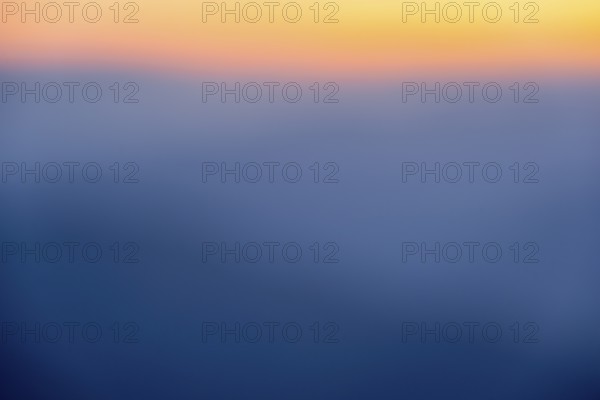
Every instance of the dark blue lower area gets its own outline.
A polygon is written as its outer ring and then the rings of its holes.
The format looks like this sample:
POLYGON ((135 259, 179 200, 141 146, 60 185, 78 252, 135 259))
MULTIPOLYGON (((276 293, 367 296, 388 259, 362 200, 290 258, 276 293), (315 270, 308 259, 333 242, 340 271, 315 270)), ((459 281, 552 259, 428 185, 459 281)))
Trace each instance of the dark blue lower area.
POLYGON ((55 183, 11 174, 0 186, 0 237, 4 257, 0 262, 0 399, 600 399, 600 298, 597 247, 600 223, 598 82, 540 82, 539 103, 402 104, 401 85, 363 87, 340 84, 340 104, 284 103, 237 104, 203 103, 200 82, 149 77, 12 73, 4 72, 7 81, 65 80, 138 82, 140 103, 1 103, 0 162, 22 165, 74 162, 100 164, 104 176, 95 184, 78 176, 55 183), (478 176, 453 183, 433 175, 402 175, 407 162, 430 166, 469 162, 500 164, 503 178, 494 184, 478 176), (296 184, 276 175, 272 183, 265 177, 256 183, 232 175, 203 175, 209 162, 234 168, 271 162, 298 164, 304 175, 296 184), (78 243, 71 262, 65 252, 56 263, 48 243, 78 243), (226 253, 237 244, 259 243, 264 255, 258 260, 251 252, 226 253), (302 249, 302 258, 293 263, 279 251, 288 242, 302 249), (503 251, 498 261, 483 256, 480 249, 489 242, 503 251), (99 260, 81 254, 81 248, 92 242, 103 251, 99 260), (535 182, 524 182, 527 162, 536 164, 535 182), (464 242, 480 243, 471 262, 464 251, 464 242), (279 242, 273 263, 267 257, 265 242, 279 242), (407 243, 425 244, 425 253, 407 254, 407 243), (447 243, 459 243, 464 255, 457 259, 452 246, 447 243), (216 253, 207 254, 207 243, 218 245, 216 253), (514 163, 523 172, 514 180, 514 163), (123 183, 129 173, 138 183, 123 183), (439 242, 439 263, 432 252, 439 242), (121 172, 115 184, 113 164, 121 172), (314 164, 320 172, 315 184, 314 164))

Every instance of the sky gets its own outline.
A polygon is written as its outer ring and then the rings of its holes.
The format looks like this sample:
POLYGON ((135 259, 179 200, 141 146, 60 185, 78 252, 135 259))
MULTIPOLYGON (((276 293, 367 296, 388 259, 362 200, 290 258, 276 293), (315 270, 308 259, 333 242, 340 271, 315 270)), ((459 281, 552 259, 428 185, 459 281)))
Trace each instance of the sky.
POLYGON ((168 1, 140 0, 134 3, 110 1, 95 2, 103 13, 95 24, 96 7, 83 2, 73 8, 73 23, 69 22, 69 8, 59 1, 61 14, 58 18, 57 7, 39 1, 39 23, 35 22, 36 14, 24 14, 24 9, 35 10, 35 2, 3 2, 0 29, 0 63, 6 67, 90 67, 115 69, 128 68, 177 73, 198 74, 309 76, 333 75, 356 80, 386 79, 399 74, 489 76, 527 74, 558 76, 571 75, 594 75, 600 66, 600 27, 596 17, 600 11, 600 3, 594 0, 521 2, 506 0, 494 2, 460 2, 439 2, 439 23, 435 14, 423 15, 423 9, 434 10, 436 2, 362 1, 317 2, 305 0, 294 2, 271 2, 239 2, 239 23, 235 21, 236 14, 222 15, 223 9, 235 10, 235 2, 168 1), (259 22, 253 23, 259 8, 262 14, 259 22), (501 9, 501 16, 496 19, 496 9, 501 9), (303 14, 296 18, 298 7, 303 14), (273 21, 269 23, 270 9, 273 21))

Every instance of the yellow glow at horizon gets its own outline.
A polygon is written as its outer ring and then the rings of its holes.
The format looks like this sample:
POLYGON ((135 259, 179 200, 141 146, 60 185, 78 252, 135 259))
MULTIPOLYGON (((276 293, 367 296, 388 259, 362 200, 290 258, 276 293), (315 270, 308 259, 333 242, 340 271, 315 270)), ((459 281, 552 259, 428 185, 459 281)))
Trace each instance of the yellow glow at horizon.
MULTIPOLYGON (((481 1, 474 14, 475 23, 468 23, 467 7, 463 6, 463 15, 459 23, 445 22, 435 23, 432 15, 428 16, 428 23, 421 23, 420 14, 409 16, 406 23, 402 22, 403 2, 388 0, 376 1, 338 0, 339 11, 335 16, 340 22, 331 24, 315 23, 310 8, 316 0, 299 0, 303 13, 300 22, 294 24, 283 21, 280 5, 276 10, 274 23, 267 22, 266 6, 260 23, 236 22, 230 14, 227 23, 221 23, 219 15, 210 16, 207 23, 202 23, 202 1, 182 1, 137 0, 139 24, 113 23, 113 13, 108 9, 115 1, 98 1, 104 12, 102 20, 95 24, 84 22, 79 12, 74 23, 68 23, 65 15, 59 23, 36 22, 21 23, 18 16, 9 16, 7 23, 0 23, 0 64, 65 63, 98 63, 104 65, 142 65, 168 68, 230 70, 318 70, 346 73, 382 72, 407 69, 436 68, 494 67, 511 68, 543 66, 574 69, 592 70, 600 68, 600 0, 575 0, 568 2, 556 0, 538 0, 539 11, 535 16, 540 23, 515 23, 511 5, 519 3, 521 20, 533 10, 532 6, 524 8, 529 1, 496 0, 503 10, 502 20, 495 24, 484 21, 481 10, 488 1, 481 1)), ((323 8, 329 1, 320 1, 321 19, 334 8, 323 8)), ((433 9, 436 1, 424 1, 428 8, 433 9)), ((235 2, 225 1, 229 8, 233 8, 235 2)), ((451 2, 439 1, 441 7, 451 2)), ((33 8, 33 1, 28 1, 29 8, 33 8)), ((121 10, 121 18, 128 12, 121 10)), ((462 5, 465 1, 454 2, 462 5)), ((422 1, 412 2, 421 5, 422 1)))

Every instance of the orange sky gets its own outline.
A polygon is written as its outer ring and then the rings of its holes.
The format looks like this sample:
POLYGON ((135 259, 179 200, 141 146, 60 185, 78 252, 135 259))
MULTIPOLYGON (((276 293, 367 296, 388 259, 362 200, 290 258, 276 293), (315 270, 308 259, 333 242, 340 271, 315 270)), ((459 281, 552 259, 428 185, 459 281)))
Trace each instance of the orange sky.
MULTIPOLYGON (((260 3, 264 18, 258 23, 246 22, 240 12, 241 23, 236 23, 231 15, 228 22, 222 24, 220 13, 206 16, 207 22, 202 22, 204 2, 176 0, 168 2, 153 0, 137 0, 138 9, 124 1, 120 3, 119 23, 115 23, 110 1, 98 1, 103 13, 99 23, 85 22, 81 11, 84 1, 74 12, 75 23, 68 23, 67 7, 62 7, 63 15, 58 23, 48 23, 44 18, 54 19, 55 11, 48 7, 46 15, 40 12, 40 23, 34 22, 34 15, 28 15, 25 23, 21 22, 22 12, 3 2, 3 21, 0 25, 0 63, 5 66, 72 66, 129 67, 171 71, 225 73, 251 75, 255 74, 363 76, 377 76, 407 72, 413 73, 484 74, 523 72, 542 74, 594 74, 600 70, 600 2, 595 0, 553 1, 537 1, 538 8, 526 2, 519 2, 519 22, 515 24, 514 0, 497 1, 503 13, 499 23, 485 21, 481 7, 490 2, 482 2, 473 14, 474 22, 469 24, 466 6, 461 6, 463 16, 459 23, 446 22, 442 10, 449 2, 440 2, 440 23, 436 23, 431 15, 426 23, 421 23, 421 14, 407 15, 403 23, 403 2, 386 0, 371 3, 363 1, 337 1, 336 5, 319 2, 319 22, 315 24, 314 1, 297 1, 303 15, 298 23, 286 22, 280 9, 289 2, 281 2, 273 15, 276 22, 268 23, 268 8, 260 3), (132 11, 140 22, 127 24, 121 20, 132 11), (321 21, 331 12, 339 22, 326 24, 321 21), (527 24, 522 21, 530 14, 540 22, 527 24)), ((36 2, 28 1, 28 8, 33 9, 36 2)), ((236 2, 225 2, 232 10, 236 2)), ((433 10, 436 2, 425 2, 433 10)), ((40 9, 50 2, 41 1, 40 9)), ((249 2, 240 2, 240 9, 249 2)), ((92 7, 88 15, 95 16, 92 7)))

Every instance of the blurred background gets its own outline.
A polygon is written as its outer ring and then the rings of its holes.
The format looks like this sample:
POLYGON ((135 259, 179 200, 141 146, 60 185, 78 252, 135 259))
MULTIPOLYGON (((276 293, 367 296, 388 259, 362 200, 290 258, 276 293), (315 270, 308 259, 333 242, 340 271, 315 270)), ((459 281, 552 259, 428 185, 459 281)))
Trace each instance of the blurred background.
POLYGON ((482 2, 471 11, 464 4, 378 1, 307 2, 266 4, 140 0, 131 3, 97 2, 69 6, 46 2, 3 2, 0 29, 0 222, 0 394, 7 399, 255 398, 326 399, 596 399, 600 397, 600 320, 596 245, 599 234, 598 138, 600 4, 592 1, 482 2), (471 259, 464 243, 477 243, 471 259), (455 165, 461 165, 462 179, 455 178, 455 165))

